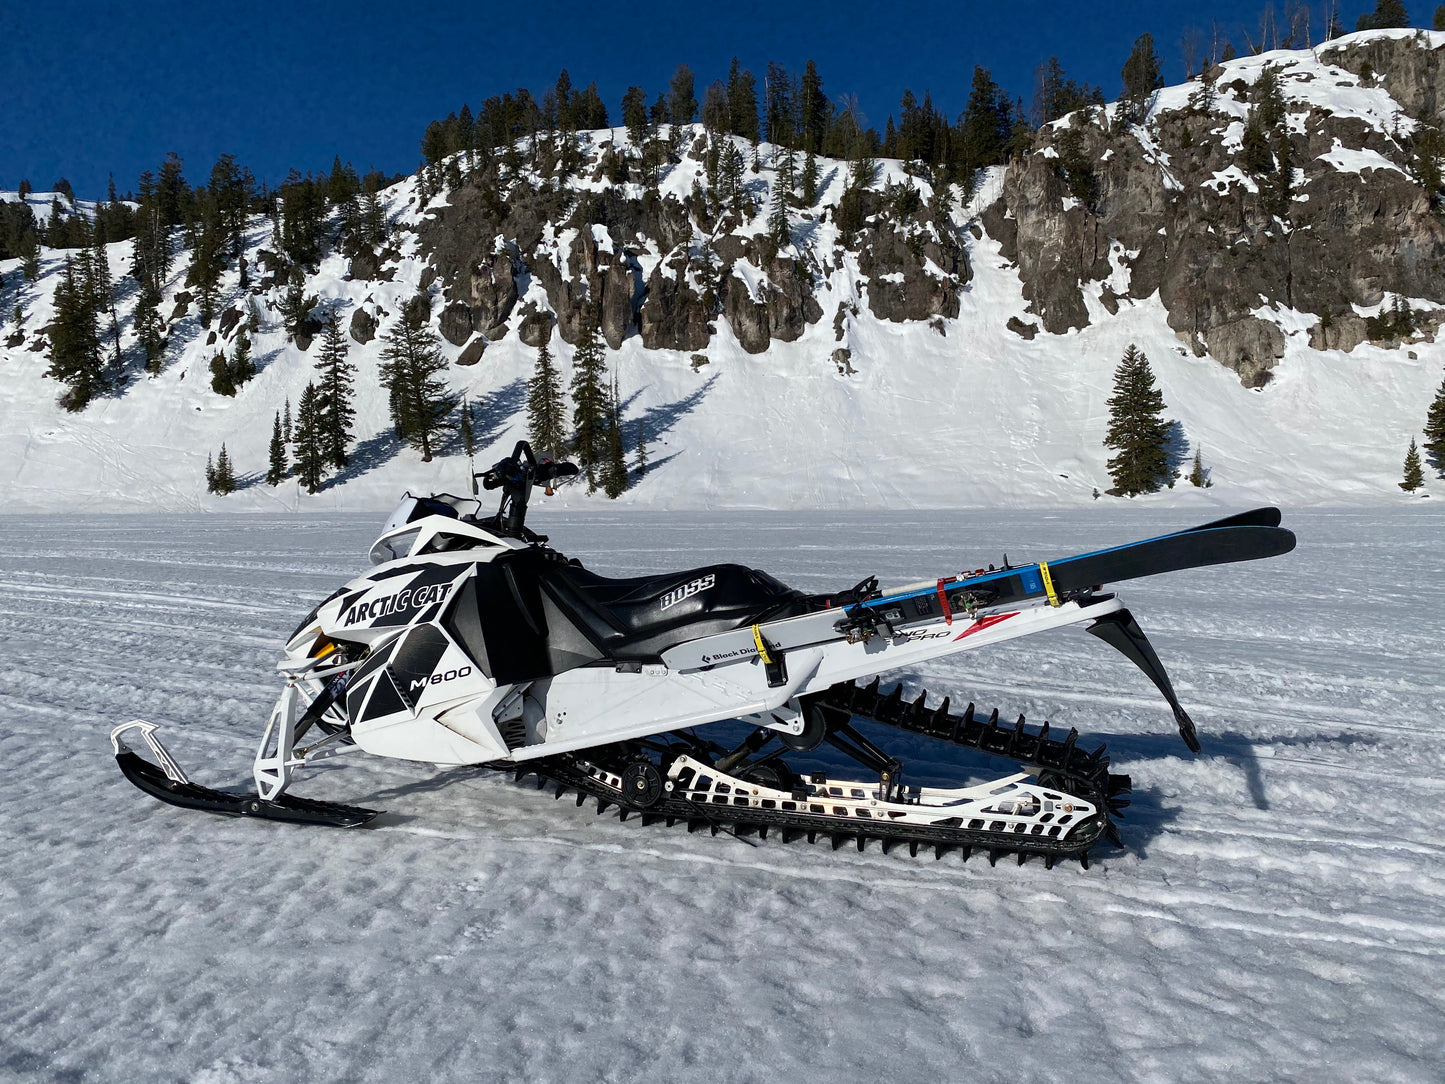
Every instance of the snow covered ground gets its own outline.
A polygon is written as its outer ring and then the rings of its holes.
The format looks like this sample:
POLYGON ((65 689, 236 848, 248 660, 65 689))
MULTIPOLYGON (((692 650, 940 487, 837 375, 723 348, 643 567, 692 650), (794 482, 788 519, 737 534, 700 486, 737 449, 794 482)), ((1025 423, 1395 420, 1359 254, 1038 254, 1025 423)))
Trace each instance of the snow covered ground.
MULTIPOLYGON (((377 828, 347 832, 225 820, 160 806, 126 785, 111 760, 106 730, 137 715, 165 724, 172 750, 202 783, 240 785, 272 696, 278 643, 313 602, 362 565, 373 516, 0 517, 0 785, 7 824, 0 841, 0 1078, 38 1081, 795 1080, 1440 1081, 1445 1041, 1444 655, 1439 616, 1439 547, 1445 508, 1286 514, 1301 543, 1287 558, 1126 584, 1123 594, 1153 638, 1201 729, 1206 755, 1188 756, 1161 701, 1129 664, 1078 630, 1010 645, 901 677, 1104 739, 1135 787, 1122 850, 1096 852, 1093 869, 971 862, 731 839, 618 821, 483 771, 342 758, 302 779, 296 791, 389 809, 377 828)), ((1189 524, 1192 512, 1094 507, 1069 512, 737 514, 557 511, 540 505, 534 525, 601 572, 663 570, 727 559, 753 561, 800 588, 840 588, 871 572, 894 584, 1009 557, 1052 557, 1189 524)), ((949 772, 918 744, 895 740, 916 775, 949 772)))

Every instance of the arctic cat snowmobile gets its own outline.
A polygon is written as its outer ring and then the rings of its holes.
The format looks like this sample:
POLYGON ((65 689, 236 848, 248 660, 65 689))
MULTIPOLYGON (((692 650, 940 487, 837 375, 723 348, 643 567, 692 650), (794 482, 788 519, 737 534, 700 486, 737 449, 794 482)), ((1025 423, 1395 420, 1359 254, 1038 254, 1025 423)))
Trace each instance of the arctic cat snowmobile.
POLYGON ((1078 748, 1078 734, 1000 720, 999 714, 882 691, 876 674, 1078 623, 1136 663, 1167 699, 1185 744, 1199 752, 1195 729, 1147 638, 1121 601, 1101 586, 1109 581, 1282 554, 1295 546, 1276 509, 1262 509, 1147 541, 1059 560, 976 570, 884 592, 873 577, 837 594, 807 595, 758 570, 726 563, 664 575, 617 579, 600 576, 554 550, 524 524, 531 489, 577 473, 573 465, 538 459, 523 441, 510 456, 476 478, 502 494, 498 511, 485 518, 476 498, 406 495, 370 551, 374 567, 319 604, 292 633, 278 667, 286 681, 254 759, 255 795, 221 792, 190 782, 159 741, 154 724, 136 720, 111 733, 120 768, 137 787, 170 804, 217 813, 351 827, 372 821, 374 810, 293 797, 287 790, 297 769, 351 750, 441 765, 479 764, 523 774, 628 814, 701 828, 856 841, 981 853, 1081 858, 1102 837, 1119 840, 1110 817, 1127 804, 1128 777, 1111 773, 1105 751, 1078 748), (987 783, 955 788, 909 785, 900 762, 854 725, 860 720, 1018 762, 1018 771, 987 783), (860 767, 853 779, 807 768, 807 754, 825 743, 860 767), (746 723, 743 740, 721 745, 712 738, 739 727, 707 728, 730 719, 746 723), (155 763, 123 745, 129 731, 140 734, 155 763))

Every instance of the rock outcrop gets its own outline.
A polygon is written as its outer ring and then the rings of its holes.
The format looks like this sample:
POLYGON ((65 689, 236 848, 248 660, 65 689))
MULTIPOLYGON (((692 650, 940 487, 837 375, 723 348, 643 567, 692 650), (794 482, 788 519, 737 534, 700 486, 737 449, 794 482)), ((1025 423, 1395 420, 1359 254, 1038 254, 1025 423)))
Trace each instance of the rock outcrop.
POLYGON ((1119 304, 1115 284, 1123 279, 1130 299, 1159 295, 1175 333, 1198 355, 1207 353, 1236 371, 1248 386, 1261 386, 1284 350, 1284 337, 1268 309, 1293 309, 1316 314, 1324 324, 1310 342, 1344 350, 1358 344, 1363 328, 1353 308, 1379 307, 1389 296, 1445 301, 1445 221, 1439 213, 1445 193, 1428 193, 1419 182, 1420 149, 1407 132, 1419 122, 1445 125, 1445 101, 1436 90, 1445 62, 1426 36, 1353 36, 1320 48, 1318 62, 1305 53, 1278 53, 1219 65, 1190 86, 1164 91, 1143 128, 1122 126, 1114 110, 1086 109, 1038 132, 1030 151, 1010 167, 999 201, 982 215, 983 225, 1018 266, 1029 308, 1051 334, 1089 323, 1083 292, 1091 288, 1110 312, 1119 304), (1328 90, 1363 85, 1389 92, 1400 108, 1393 119, 1330 109, 1328 90))

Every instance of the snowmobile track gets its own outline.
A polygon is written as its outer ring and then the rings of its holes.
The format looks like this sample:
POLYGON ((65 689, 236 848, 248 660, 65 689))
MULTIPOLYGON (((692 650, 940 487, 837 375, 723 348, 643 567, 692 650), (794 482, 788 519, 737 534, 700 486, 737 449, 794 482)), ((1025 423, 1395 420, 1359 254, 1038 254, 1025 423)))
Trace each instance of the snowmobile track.
MULTIPOLYGON (((1087 870, 1090 849, 1103 837, 1116 844, 1122 843, 1111 818, 1122 815, 1130 788, 1129 776, 1110 773, 1104 745, 1089 753, 1077 748, 1078 731, 1071 729, 1063 739, 1051 737, 1047 723, 1034 732, 1027 729, 1023 715, 1013 724, 999 723, 996 709, 986 720, 978 717, 971 702, 962 714, 950 714, 948 697, 933 708, 926 707, 926 691, 910 702, 903 699, 901 684, 882 694, 877 678, 865 687, 852 682, 831 687, 816 703, 851 716, 958 746, 1017 761, 1035 771, 1047 785, 1090 802, 1101 812, 1074 827, 1064 838, 997 830, 1003 826, 978 819, 955 826, 905 824, 838 814, 804 812, 762 807, 761 803, 713 805, 698 793, 681 797, 677 791, 650 801, 636 802, 600 777, 620 775, 625 764, 646 753, 644 742, 629 742, 611 747, 605 765, 572 753, 528 762, 513 769, 516 780, 535 774, 538 790, 553 784, 555 799, 575 790, 578 807, 592 797, 600 814, 615 806, 621 821, 636 813, 646 825, 660 821, 671 827, 683 822, 691 833, 701 828, 737 835, 754 831, 761 840, 776 828, 785 843, 804 837, 811 844, 825 837, 836 851, 852 839, 861 853, 870 840, 879 840, 884 853, 903 843, 915 857, 921 848, 932 848, 936 860, 958 848, 966 862, 975 852, 985 855, 991 865, 1012 854, 1022 866, 1031 855, 1041 856, 1049 869, 1059 858, 1077 858, 1087 870)), ((732 770, 746 772, 746 764, 732 770)))

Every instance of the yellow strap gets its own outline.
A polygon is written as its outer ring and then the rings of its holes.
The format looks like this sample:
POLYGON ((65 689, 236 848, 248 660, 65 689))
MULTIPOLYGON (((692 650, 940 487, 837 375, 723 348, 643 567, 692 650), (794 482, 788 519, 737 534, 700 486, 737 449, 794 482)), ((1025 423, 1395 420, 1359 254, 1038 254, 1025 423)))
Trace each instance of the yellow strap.
POLYGON ((1041 560, 1038 565, 1049 604, 1054 607, 1060 606, 1061 602, 1055 590, 1047 563, 1041 560))
POLYGON ((760 625, 755 624, 751 628, 755 644, 757 648, 759 656, 765 664, 771 664, 773 660, 769 653, 766 642, 760 630, 760 625))

